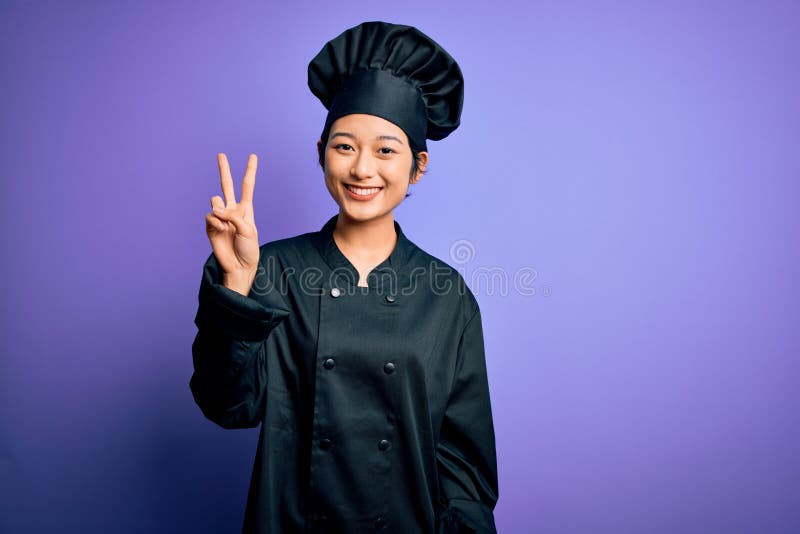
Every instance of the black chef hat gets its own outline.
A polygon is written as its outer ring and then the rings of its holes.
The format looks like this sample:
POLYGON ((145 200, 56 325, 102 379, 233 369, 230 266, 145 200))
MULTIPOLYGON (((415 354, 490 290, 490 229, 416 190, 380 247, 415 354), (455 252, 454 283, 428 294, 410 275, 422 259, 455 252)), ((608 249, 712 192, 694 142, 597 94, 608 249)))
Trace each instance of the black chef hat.
POLYGON ((327 43, 308 65, 308 84, 313 94, 319 98, 328 111, 323 132, 327 131, 336 119, 347 114, 360 113, 375 115, 394 123, 406 133, 413 149, 427 151, 426 139, 439 140, 444 138, 459 126, 463 102, 463 77, 458 64, 440 45, 414 27, 375 21, 366 22, 345 31, 327 43))

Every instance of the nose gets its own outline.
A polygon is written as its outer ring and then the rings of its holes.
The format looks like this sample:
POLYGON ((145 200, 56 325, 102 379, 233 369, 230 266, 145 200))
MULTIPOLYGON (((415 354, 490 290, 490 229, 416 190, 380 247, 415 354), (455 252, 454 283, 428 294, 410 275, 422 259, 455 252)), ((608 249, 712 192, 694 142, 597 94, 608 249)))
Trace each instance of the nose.
POLYGON ((350 171, 351 176, 361 179, 368 179, 375 175, 376 169, 375 157, 367 151, 361 150, 354 160, 353 165, 350 171))

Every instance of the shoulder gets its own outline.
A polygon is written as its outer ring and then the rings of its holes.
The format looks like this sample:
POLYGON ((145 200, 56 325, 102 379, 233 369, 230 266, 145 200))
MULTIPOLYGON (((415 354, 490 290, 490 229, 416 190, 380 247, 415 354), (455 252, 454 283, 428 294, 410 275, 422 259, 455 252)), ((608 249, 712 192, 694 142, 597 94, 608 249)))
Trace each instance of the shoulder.
POLYGON ((268 280, 275 281, 281 280, 281 284, 287 284, 290 279, 300 276, 303 272, 318 265, 319 254, 317 250, 315 237, 318 232, 308 232, 297 235, 268 241, 260 245, 260 264, 266 274, 268 280))
POLYGON ((282 238, 266 242, 260 245, 262 260, 266 259, 273 258, 282 262, 292 264, 303 258, 307 258, 309 253, 315 251, 315 238, 319 232, 307 232, 298 235, 282 238))
POLYGON ((466 322, 480 309, 477 299, 460 271, 450 263, 414 245, 414 252, 412 256, 412 272, 429 284, 432 292, 452 299, 453 305, 457 308, 462 320, 466 322))

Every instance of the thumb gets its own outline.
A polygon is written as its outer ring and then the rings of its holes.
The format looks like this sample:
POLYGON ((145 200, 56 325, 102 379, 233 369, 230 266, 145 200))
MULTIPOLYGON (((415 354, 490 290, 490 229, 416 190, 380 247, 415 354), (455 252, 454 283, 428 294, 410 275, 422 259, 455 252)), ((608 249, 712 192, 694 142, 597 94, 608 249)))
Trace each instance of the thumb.
POLYGON ((223 209, 216 207, 212 209, 214 213, 221 220, 231 223, 235 228, 237 234, 248 238, 254 235, 251 225, 248 224, 240 213, 232 209, 223 209))

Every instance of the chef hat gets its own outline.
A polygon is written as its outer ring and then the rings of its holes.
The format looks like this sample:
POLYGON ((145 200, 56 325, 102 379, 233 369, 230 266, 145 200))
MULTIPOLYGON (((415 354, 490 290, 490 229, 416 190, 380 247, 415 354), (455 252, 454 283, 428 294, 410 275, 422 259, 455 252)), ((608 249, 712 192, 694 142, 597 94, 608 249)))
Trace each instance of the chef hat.
POLYGON ((459 126, 463 102, 464 81, 458 64, 442 47, 417 29, 411 26, 375 21, 366 22, 345 31, 327 43, 308 65, 308 85, 314 95, 318 97, 328 111, 323 133, 327 131, 336 119, 347 114, 362 113, 378 116, 395 124, 407 134, 413 149, 427 151, 426 139, 439 140, 444 138, 459 126))

